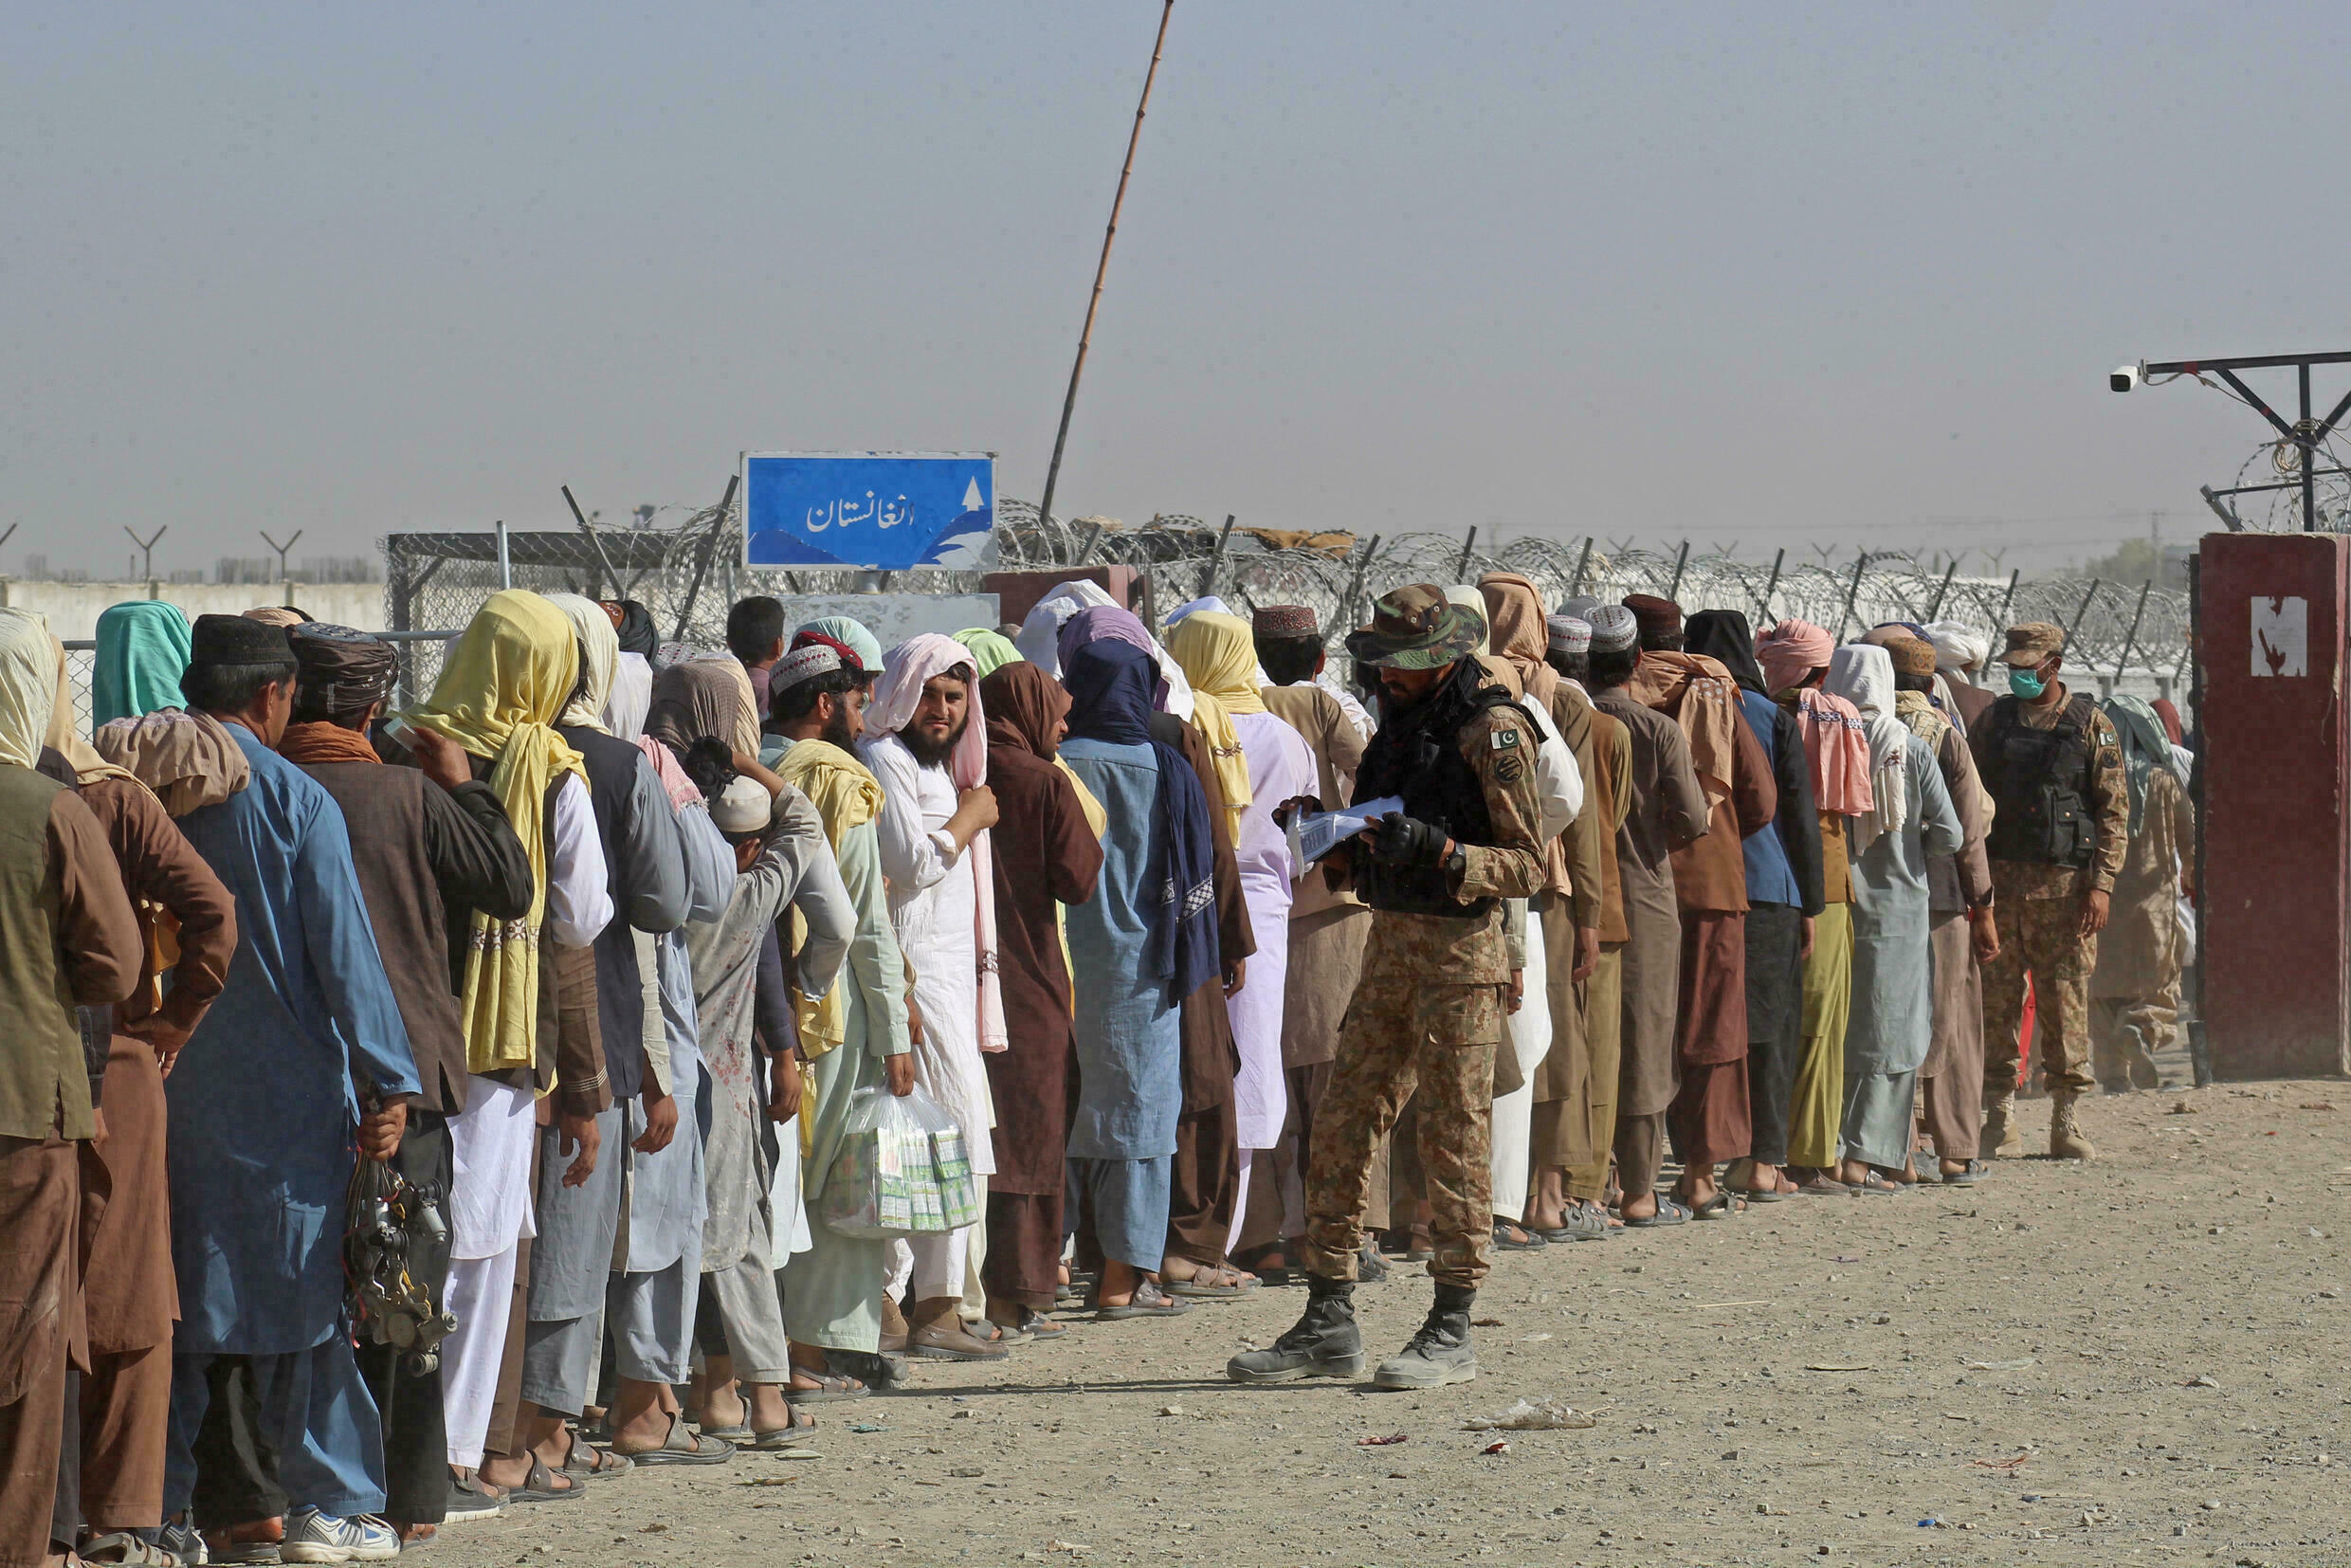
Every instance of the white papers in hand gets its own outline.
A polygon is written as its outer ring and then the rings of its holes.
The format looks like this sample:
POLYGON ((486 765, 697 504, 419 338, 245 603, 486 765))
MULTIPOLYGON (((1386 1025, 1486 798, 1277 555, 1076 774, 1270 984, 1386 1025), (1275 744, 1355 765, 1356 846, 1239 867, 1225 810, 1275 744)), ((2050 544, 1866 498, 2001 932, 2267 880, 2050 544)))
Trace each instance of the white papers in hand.
POLYGON ((1287 832, 1292 864, 1302 871, 1326 855, 1340 843, 1362 832, 1374 819, 1404 811, 1402 797, 1389 796, 1325 812, 1302 813, 1292 819, 1287 832))

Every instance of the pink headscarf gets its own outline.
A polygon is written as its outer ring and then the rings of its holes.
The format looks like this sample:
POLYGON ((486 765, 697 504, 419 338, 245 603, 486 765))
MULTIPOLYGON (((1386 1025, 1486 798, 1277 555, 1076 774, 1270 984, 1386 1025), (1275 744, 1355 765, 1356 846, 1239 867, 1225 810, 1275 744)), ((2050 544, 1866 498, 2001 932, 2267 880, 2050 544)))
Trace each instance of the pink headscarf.
MULTIPOLYGON (((889 649, 865 717, 868 733, 896 735, 911 721, 929 680, 961 666, 972 673, 966 723, 948 759, 949 777, 959 792, 987 784, 987 724, 972 652, 950 637, 924 632, 889 649)), ((998 1052, 1009 1048, 1009 1035, 998 975, 999 955, 994 906, 991 834, 983 830, 970 845, 976 896, 975 923, 978 962, 979 1042, 982 1051, 998 1052)))
MULTIPOLYGON (((1797 695, 1795 714, 1810 763, 1817 810, 1858 817, 1875 811, 1868 728, 1862 715, 1851 702, 1808 687, 1797 695)), ((1805 621, 1785 619, 1756 640, 1756 656, 1768 686, 1777 695, 1801 683, 1812 670, 1830 665, 1834 645, 1827 630, 1805 621)))

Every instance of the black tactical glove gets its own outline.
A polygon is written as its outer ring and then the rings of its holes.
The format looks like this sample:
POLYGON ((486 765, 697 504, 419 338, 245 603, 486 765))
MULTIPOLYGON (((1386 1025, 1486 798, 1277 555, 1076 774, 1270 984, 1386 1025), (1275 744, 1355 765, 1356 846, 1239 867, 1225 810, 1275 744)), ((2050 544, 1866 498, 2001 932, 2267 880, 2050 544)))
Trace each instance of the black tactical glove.
POLYGON ((1442 863, 1448 835, 1443 830, 1397 812, 1382 819, 1371 848, 1372 857, 1377 863, 1392 866, 1433 868, 1442 863))

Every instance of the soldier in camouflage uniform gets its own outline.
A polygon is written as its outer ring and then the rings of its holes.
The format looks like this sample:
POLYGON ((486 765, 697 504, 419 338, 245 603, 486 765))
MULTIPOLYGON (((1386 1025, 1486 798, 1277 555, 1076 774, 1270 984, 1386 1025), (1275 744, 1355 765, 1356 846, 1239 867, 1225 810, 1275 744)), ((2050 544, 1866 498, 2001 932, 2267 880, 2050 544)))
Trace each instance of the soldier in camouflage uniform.
POLYGON ((1988 847, 2000 954, 1984 966, 1985 1114, 1980 1148, 1986 1158, 2022 1153, 2014 1120, 2025 976, 2032 975, 2045 1084, 2053 1099, 2049 1151, 2054 1158, 2094 1158, 2095 1147, 2079 1130, 2074 1103, 2096 1086, 2091 1066, 2088 988, 2114 886, 2128 848, 2129 804, 2120 740, 2111 720, 2087 695, 2071 694, 2058 678, 2066 633, 2051 623, 2031 622, 2011 629, 2002 656, 2012 691, 1982 711, 1968 736, 1982 784, 1996 803, 1988 847))
POLYGON ((1504 1036, 1510 969, 1504 930, 1504 901, 1531 895, 1544 881, 1534 757, 1539 733, 1503 689, 1486 685, 1475 657, 1476 618, 1431 585, 1414 585, 1382 596, 1370 625, 1348 637, 1349 653, 1380 671, 1386 718, 1356 777, 1357 801, 1401 795, 1405 807, 1325 860, 1326 876, 1351 878, 1374 913, 1359 980, 1341 1028, 1335 1074, 1318 1112, 1309 1152, 1303 1255, 1311 1294, 1304 1317, 1270 1348, 1232 1358, 1228 1374, 1245 1383, 1359 1372, 1365 1358, 1351 1303, 1374 1158, 1408 1099, 1414 1103, 1434 1247, 1435 1306, 1409 1346, 1376 1369, 1375 1385, 1396 1390, 1467 1381, 1477 1375, 1468 1319, 1493 1228, 1489 1148, 1494 1052, 1504 1036))

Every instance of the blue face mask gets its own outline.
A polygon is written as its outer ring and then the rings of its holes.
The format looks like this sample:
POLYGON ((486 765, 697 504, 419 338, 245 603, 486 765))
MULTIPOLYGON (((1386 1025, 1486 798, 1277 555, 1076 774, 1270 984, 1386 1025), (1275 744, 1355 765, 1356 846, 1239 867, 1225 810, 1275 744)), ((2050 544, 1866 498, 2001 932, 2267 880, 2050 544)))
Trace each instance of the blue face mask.
POLYGON ((2012 667, 2009 676, 2011 690, 2018 698, 2029 701, 2039 699, 2047 690, 2047 682, 2036 669, 2029 668, 2012 667))

